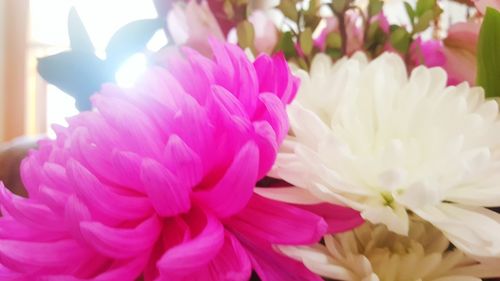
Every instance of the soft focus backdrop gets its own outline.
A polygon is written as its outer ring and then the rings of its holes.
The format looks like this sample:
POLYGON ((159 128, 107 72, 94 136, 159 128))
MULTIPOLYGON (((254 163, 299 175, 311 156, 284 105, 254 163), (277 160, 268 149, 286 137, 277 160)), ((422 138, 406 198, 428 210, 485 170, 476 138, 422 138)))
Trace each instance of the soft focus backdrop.
MULTIPOLYGON (((152 18, 157 15, 152 1, 136 0, 29 0, 0 0, 0 141, 7 141, 19 136, 34 136, 47 133, 51 134, 50 127, 51 123, 65 124, 64 118, 76 113, 73 99, 53 86, 46 84, 39 76, 36 71, 36 59, 42 57, 60 52, 69 48, 69 44, 67 32, 67 17, 70 7, 75 7, 80 15, 90 35, 98 54, 102 54, 108 40, 117 29, 127 23, 137 19, 152 18)), ((134 77, 144 62, 140 57, 133 57, 125 64, 117 75, 117 81, 125 83, 134 77)), ((153 38, 148 46, 153 49, 163 45, 166 39, 161 32, 153 38)))

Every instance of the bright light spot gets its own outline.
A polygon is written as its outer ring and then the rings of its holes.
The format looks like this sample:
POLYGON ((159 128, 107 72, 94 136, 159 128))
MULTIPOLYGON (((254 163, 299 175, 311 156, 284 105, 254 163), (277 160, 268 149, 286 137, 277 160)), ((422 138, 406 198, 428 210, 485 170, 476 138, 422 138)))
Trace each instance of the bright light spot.
POLYGON ((125 88, 129 88, 133 86, 140 75, 146 70, 147 64, 147 60, 145 55, 139 53, 132 56, 124 62, 117 72, 115 76, 116 81, 118 85, 125 88))
POLYGON ((157 52, 158 51, 165 46, 168 42, 168 40, 163 30, 158 30, 147 44, 147 49, 153 52, 157 52))
POLYGON ((118 29, 134 20, 153 18, 157 16, 154 6, 153 1, 135 0, 72 0, 73 4, 80 15, 83 22, 95 46, 96 50, 105 50, 110 38, 118 29))
MULTIPOLYGON (((70 116, 77 115, 78 111, 75 106, 75 99, 72 97, 66 94, 54 86, 48 84, 47 91, 47 125, 52 124, 57 124, 67 126, 66 118, 70 116)), ((49 126, 48 131, 49 137, 56 137, 54 132, 49 126)))

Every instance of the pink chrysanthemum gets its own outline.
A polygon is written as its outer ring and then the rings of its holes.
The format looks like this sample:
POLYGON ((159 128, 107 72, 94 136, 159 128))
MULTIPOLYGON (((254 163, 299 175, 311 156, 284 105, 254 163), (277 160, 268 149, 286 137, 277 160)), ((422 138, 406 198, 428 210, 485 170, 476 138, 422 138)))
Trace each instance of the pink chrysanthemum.
POLYGON ((184 50, 184 56, 171 60, 167 69, 157 68, 149 70, 135 88, 127 90, 108 84, 92 100, 96 110, 83 113, 69 120, 69 128, 57 128, 57 139, 41 141, 38 151, 32 152, 22 165, 23 179, 29 193, 29 199, 17 197, 1 186, 0 201, 3 216, 0 220, 0 280, 9 280, 170 280, 249 280, 253 268, 263 280, 320 280, 298 263, 278 254, 272 244, 296 245, 316 242, 326 230, 326 222, 318 216, 293 206, 263 198, 253 193, 254 184, 268 172, 274 162, 278 147, 289 129, 284 107, 296 93, 298 82, 291 74, 283 57, 260 56, 252 65, 237 46, 213 42, 213 61, 193 51, 184 50))

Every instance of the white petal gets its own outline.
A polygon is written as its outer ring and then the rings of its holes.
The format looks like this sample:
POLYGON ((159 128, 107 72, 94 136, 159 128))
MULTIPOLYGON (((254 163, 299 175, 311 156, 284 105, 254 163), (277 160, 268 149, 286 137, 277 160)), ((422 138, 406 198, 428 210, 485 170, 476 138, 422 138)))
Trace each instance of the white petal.
POLYGON ((420 210, 414 210, 416 214, 433 224, 444 232, 445 234, 455 246, 465 252, 473 255, 489 257, 500 255, 500 221, 500 214, 483 208, 462 206, 461 205, 444 203, 437 207, 430 207, 420 210))

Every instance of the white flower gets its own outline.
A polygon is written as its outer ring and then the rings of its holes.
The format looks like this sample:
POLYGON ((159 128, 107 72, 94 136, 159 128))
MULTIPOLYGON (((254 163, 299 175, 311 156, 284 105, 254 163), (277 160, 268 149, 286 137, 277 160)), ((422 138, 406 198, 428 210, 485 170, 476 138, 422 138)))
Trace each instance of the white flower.
POLYGON ((394 54, 385 53, 370 63, 364 55, 358 53, 353 58, 340 60, 334 66, 326 55, 317 55, 313 62, 309 75, 299 70, 302 82, 297 99, 288 109, 292 133, 285 142, 272 174, 309 191, 320 200, 349 206, 360 211, 364 218, 373 223, 383 223, 392 231, 404 235, 408 234, 409 224, 408 213, 411 211, 443 231, 453 244, 468 253, 480 256, 500 256, 500 215, 484 207, 500 206, 500 125, 497 102, 485 99, 482 88, 471 88, 465 83, 455 87, 446 87, 446 74, 441 68, 418 67, 408 76, 402 59, 394 54))
POLYGON ((412 221, 409 236, 401 236, 387 230, 384 225, 374 225, 367 223, 351 231, 333 236, 325 236, 325 245, 319 244, 311 247, 303 246, 282 246, 278 248, 285 254, 304 263, 310 270, 322 276, 336 280, 350 281, 480 281, 482 277, 495 277, 499 275, 498 265, 481 263, 467 256, 456 248, 450 249, 448 239, 429 223, 422 221, 412 221))

